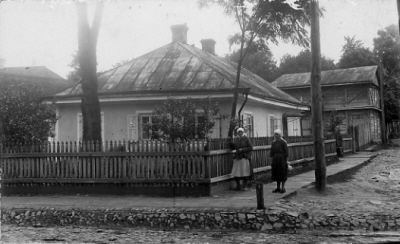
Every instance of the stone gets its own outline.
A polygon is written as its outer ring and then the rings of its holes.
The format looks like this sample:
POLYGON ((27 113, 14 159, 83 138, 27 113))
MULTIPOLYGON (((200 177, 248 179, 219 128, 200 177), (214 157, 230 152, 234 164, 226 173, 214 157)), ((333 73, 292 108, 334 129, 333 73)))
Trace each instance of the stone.
POLYGON ((370 204, 371 203, 375 205, 379 205, 383 203, 380 201, 374 200, 370 200, 370 204))
POLYGON ((248 214, 247 217, 249 219, 255 219, 256 218, 254 214, 248 214))
POLYGON ((297 218, 299 215, 299 213, 297 212, 286 212, 286 214, 290 216, 295 217, 297 218))
POLYGON ((268 230, 272 230, 273 228, 273 226, 269 224, 265 223, 261 228, 262 231, 268 230))
POLYGON ((281 223, 274 223, 273 227, 276 229, 279 229, 283 227, 283 224, 281 223))
POLYGON ((274 216, 268 216, 268 218, 271 222, 275 222, 280 219, 274 216))

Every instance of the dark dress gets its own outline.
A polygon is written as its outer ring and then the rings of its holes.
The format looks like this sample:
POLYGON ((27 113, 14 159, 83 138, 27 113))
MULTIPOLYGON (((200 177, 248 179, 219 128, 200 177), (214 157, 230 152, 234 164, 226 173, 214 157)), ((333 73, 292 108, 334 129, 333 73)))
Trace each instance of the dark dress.
POLYGON ((287 180, 288 170, 288 166, 287 162, 288 152, 287 143, 283 140, 275 140, 272 144, 271 146, 270 157, 272 157, 271 174, 272 181, 278 181, 283 182, 287 180))

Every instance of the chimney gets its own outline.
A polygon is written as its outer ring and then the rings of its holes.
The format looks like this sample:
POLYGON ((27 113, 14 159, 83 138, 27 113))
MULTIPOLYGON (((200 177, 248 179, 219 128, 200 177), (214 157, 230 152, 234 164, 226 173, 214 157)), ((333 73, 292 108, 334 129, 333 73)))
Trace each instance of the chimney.
POLYGON ((200 41, 202 45, 202 50, 214 55, 215 55, 215 45, 216 41, 212 39, 203 39, 200 41))
POLYGON ((188 28, 185 23, 181 25, 173 25, 170 27, 172 32, 172 42, 181 42, 186 44, 187 42, 187 34, 188 28))

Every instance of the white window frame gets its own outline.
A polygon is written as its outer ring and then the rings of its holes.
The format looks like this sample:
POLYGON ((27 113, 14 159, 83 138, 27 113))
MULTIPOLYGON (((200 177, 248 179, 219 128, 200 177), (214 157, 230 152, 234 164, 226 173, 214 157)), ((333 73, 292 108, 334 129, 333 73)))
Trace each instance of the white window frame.
POLYGON ((149 120, 151 124, 151 118, 153 111, 138 111, 137 113, 136 111, 137 125, 137 130, 136 128, 137 134, 137 139, 140 140, 151 140, 149 139, 144 139, 142 138, 143 132, 140 130, 142 129, 141 120, 142 116, 149 116, 150 119, 149 120))
POLYGON ((274 136, 274 132, 277 128, 278 129, 282 130, 282 118, 278 118, 278 117, 272 114, 268 116, 268 125, 267 123, 268 129, 268 136, 274 136), (272 124, 271 121, 274 121, 274 128, 272 128, 272 124))
POLYGON ((249 112, 245 111, 243 114, 243 126, 247 127, 246 128, 246 133, 248 137, 254 137, 254 117, 252 113, 253 112, 249 112), (251 128, 250 132, 248 129, 247 118, 250 118, 251 128))
POLYGON ((138 124, 138 120, 136 115, 127 115, 127 139, 128 141, 137 140, 138 138, 137 130, 138 124))

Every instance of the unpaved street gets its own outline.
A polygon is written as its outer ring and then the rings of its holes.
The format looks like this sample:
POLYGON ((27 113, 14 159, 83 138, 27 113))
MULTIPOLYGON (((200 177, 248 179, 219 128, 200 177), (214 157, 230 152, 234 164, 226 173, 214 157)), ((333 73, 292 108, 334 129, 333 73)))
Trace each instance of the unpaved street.
MULTIPOLYGON (((2 225, 1 243, 379 243, 391 241, 400 241, 400 234, 393 232, 380 232, 375 229, 361 231, 359 230, 337 231, 316 225, 314 230, 295 230, 290 233, 262 232, 247 232, 234 230, 218 231, 194 230, 185 231, 148 229, 142 228, 110 228, 65 226, 55 227, 18 227, 14 225, 2 225)), ((356 171, 342 174, 329 179, 326 194, 318 194, 313 187, 298 190, 297 195, 278 201, 274 207, 277 209, 282 208, 290 208, 317 218, 319 215, 338 216, 343 219, 343 223, 347 222, 356 225, 370 221, 369 216, 375 214, 384 214, 400 212, 400 147, 393 147, 380 151, 379 155, 370 162, 356 171), (351 219, 361 214, 363 218, 351 219)), ((376 223, 378 227, 380 223, 376 223)))
POLYGON ((396 233, 364 233, 346 232, 306 231, 299 233, 272 234, 268 233, 228 231, 230 232, 202 231, 193 230, 189 231, 171 231, 125 228, 118 229, 98 228, 58 227, 50 228, 18 227, 2 226, 2 243, 172 243, 181 244, 208 243, 212 244, 229 243, 244 243, 248 244, 259 243, 286 243, 284 244, 298 243, 376 243, 384 241, 393 241, 400 240, 400 234, 396 233))

